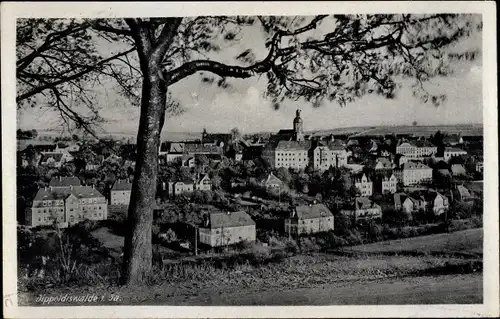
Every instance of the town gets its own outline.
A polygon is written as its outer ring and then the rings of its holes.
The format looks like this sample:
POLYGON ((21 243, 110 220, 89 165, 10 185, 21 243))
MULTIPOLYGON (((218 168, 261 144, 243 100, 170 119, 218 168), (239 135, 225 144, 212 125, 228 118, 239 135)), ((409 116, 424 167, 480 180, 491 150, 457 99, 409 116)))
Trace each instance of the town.
MULTIPOLYGON (((151 203, 154 208, 153 238, 181 256, 203 251, 222 251, 238 245, 258 242, 265 246, 273 244, 271 238, 280 238, 299 243, 308 237, 327 232, 333 233, 337 245, 347 242, 351 244, 419 235, 419 226, 475 218, 481 220, 483 173, 482 136, 471 136, 437 131, 429 136, 418 136, 414 134, 362 135, 304 134, 305 120, 298 109, 290 129, 282 129, 276 134, 257 134, 243 136, 236 128, 228 133, 202 133, 199 139, 186 141, 163 141, 159 147, 159 171, 156 201, 151 203)), ((87 221, 97 222, 115 221, 114 228, 123 227, 131 195, 135 161, 135 145, 129 141, 108 139, 84 140, 75 135, 36 143, 36 131, 18 131, 18 224, 34 232, 55 227, 66 228, 87 221)), ((105 243, 106 237, 124 230, 104 231, 100 228, 95 233, 105 243)), ((117 248, 117 257, 122 252, 117 248)))

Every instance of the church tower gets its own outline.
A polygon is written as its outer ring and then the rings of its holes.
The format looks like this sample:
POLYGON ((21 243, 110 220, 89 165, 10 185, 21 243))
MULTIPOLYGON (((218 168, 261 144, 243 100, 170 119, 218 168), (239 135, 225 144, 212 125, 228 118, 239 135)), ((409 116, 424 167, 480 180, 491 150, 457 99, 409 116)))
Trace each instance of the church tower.
POLYGON ((303 126, 303 121, 300 116, 300 112, 302 112, 298 109, 297 108, 296 115, 296 116, 293 122, 294 136, 296 141, 304 141, 303 126))

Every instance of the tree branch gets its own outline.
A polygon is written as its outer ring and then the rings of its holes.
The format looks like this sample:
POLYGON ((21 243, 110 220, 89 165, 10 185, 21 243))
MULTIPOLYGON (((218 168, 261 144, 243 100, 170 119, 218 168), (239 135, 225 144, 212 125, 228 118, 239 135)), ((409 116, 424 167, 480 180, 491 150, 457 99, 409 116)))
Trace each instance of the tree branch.
POLYGON ((86 69, 68 76, 62 77, 59 80, 42 85, 35 88, 31 90, 16 97, 16 101, 19 102, 37 94, 47 89, 50 89, 56 86, 73 80, 83 76, 94 71, 99 67, 105 64, 118 58, 126 55, 136 50, 134 47, 128 50, 115 55, 100 61, 93 65, 87 67, 86 69))
POLYGON ((24 57, 20 59, 16 62, 16 70, 19 71, 24 69, 41 53, 49 49, 51 44, 56 41, 61 39, 69 35, 86 29, 88 26, 78 26, 72 27, 65 30, 54 32, 50 34, 46 37, 45 42, 31 53, 24 57))
POLYGON ((188 76, 200 71, 208 71, 223 77, 247 78, 257 74, 266 72, 270 70, 279 56, 279 47, 281 40, 284 36, 291 36, 298 35, 316 28, 319 21, 323 20, 328 15, 321 15, 314 18, 310 23, 303 27, 293 31, 285 30, 278 30, 273 37, 268 55, 265 59, 250 66, 245 67, 237 66, 232 66, 217 62, 208 60, 197 60, 185 63, 185 64, 169 72, 164 72, 164 77, 167 86, 175 83, 188 76))

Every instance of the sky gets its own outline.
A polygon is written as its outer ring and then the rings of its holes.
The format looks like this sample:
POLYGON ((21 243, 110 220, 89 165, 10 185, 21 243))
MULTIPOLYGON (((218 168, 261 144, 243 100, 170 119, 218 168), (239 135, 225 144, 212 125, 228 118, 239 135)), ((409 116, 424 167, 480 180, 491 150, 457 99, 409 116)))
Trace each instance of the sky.
MULTIPOLYGON (((165 132, 201 132, 204 128, 211 132, 227 132, 236 126, 244 133, 271 131, 277 131, 282 128, 291 128, 296 109, 301 108, 305 131, 357 126, 392 125, 410 125, 415 121, 420 125, 441 125, 483 123, 482 90, 482 71, 480 59, 471 62, 461 62, 455 66, 455 73, 443 79, 433 79, 430 83, 429 90, 447 94, 447 101, 438 107, 423 103, 413 96, 408 83, 398 92, 395 99, 388 100, 378 96, 366 96, 344 107, 332 102, 318 108, 292 101, 285 101, 278 110, 274 109, 269 101, 263 97, 266 81, 257 77, 243 80, 235 79, 230 80, 231 89, 225 90, 201 83, 199 75, 194 75, 175 84, 171 89, 174 98, 180 102, 185 111, 182 115, 167 119, 164 128, 165 132)), ((94 88, 98 93, 102 116, 108 121, 103 127, 107 132, 133 134, 137 132, 139 116, 139 109, 133 106, 110 87, 94 88)), ((60 123, 56 113, 45 108, 24 109, 18 112, 20 128, 30 128, 45 129, 57 128, 60 123)), ((266 55, 263 34, 257 29, 251 29, 242 34, 241 44, 224 49, 216 58, 227 63, 246 48, 251 47, 255 50, 258 59, 266 55)), ((475 48, 481 49, 481 36, 462 41, 457 47, 457 51, 475 48)))

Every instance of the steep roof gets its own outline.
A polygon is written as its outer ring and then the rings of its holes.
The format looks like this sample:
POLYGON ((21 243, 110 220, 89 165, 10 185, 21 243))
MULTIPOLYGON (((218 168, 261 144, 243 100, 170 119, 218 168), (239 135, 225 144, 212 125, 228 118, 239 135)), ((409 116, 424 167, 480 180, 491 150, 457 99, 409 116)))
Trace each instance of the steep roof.
POLYGON ((448 152, 462 152, 466 153, 466 151, 462 149, 453 147, 445 147, 445 150, 443 151, 448 152))
POLYGON ((392 167, 392 164, 390 160, 384 157, 379 157, 378 159, 377 157, 376 164, 380 163, 385 167, 390 167, 388 168, 392 167))
POLYGON ((194 184, 194 180, 190 178, 186 177, 181 178, 173 177, 170 180, 169 178, 169 182, 174 183, 183 182, 181 183, 188 184, 194 184))
POLYGON ((242 211, 232 212, 223 213, 225 212, 214 213, 210 213, 209 218, 210 223, 209 226, 210 228, 235 227, 244 226, 255 225, 255 223, 252 219, 246 212, 242 211))
POLYGON ((468 189, 461 185, 458 185, 457 188, 457 190, 461 197, 465 198, 469 198, 472 197, 468 189))
POLYGON ((441 175, 446 176, 450 176, 450 171, 447 169, 437 169, 437 173, 438 171, 441 175))
POLYGON ((440 193, 435 191, 429 191, 422 194, 424 195, 422 195, 425 199, 426 201, 430 202, 434 201, 437 196, 439 196, 443 197, 447 202, 448 198, 447 197, 440 193))
POLYGON ((75 186, 70 188, 43 188, 39 189, 34 199, 35 200, 58 200, 67 198, 71 194, 78 198, 92 198, 105 197, 97 190, 89 186, 75 186))
POLYGON ((395 193, 394 196, 394 204, 398 206, 402 205, 408 196, 404 193, 395 193))
POLYGON ((469 190, 475 193, 479 193, 482 194, 483 192, 483 182, 476 181, 472 181, 465 184, 468 189, 469 190))
POLYGON ((52 153, 46 152, 48 153, 43 154, 40 161, 42 162, 46 162, 48 159, 52 158, 57 162, 61 161, 63 154, 61 153, 52 153))
POLYGON ((460 141, 460 136, 456 134, 452 134, 452 135, 445 136, 443 139, 444 143, 453 143, 458 144, 460 141))
POLYGON ((408 144, 408 146, 415 147, 416 145, 409 141, 405 140, 401 141, 399 141, 397 145, 397 147, 399 147, 403 145, 404 144, 408 144))
POLYGON ((380 170, 375 172, 375 178, 379 181, 381 180, 386 181, 390 179, 393 175, 395 176, 392 170, 380 170))
POLYGON ((198 183, 202 182, 205 178, 208 178, 210 181, 208 174, 201 174, 198 179, 197 182, 198 183))
POLYGON ((81 184, 80 180, 77 177, 71 176, 63 177, 56 177, 52 178, 48 185, 51 187, 63 187, 76 186, 80 186, 81 184))
POLYGON ((33 145, 34 149, 38 152, 52 152, 56 149, 56 145, 54 144, 35 144, 37 145, 33 145))
POLYGON ((356 209, 361 209, 376 208, 376 207, 380 208, 380 206, 369 199, 370 198, 364 197, 357 197, 355 201, 356 209))
POLYGON ((466 174, 466 171, 463 165, 461 164, 452 164, 450 169, 453 173, 458 174, 466 174))
POLYGON ((430 169, 432 169, 431 168, 424 164, 416 162, 407 162, 401 165, 401 166, 403 170, 411 169, 413 170, 430 169))
POLYGON ((264 182, 266 183, 264 184, 283 184, 283 182, 272 173, 270 173, 264 182))
POLYGON ((329 142, 319 141, 318 140, 317 146, 324 146, 328 147, 328 149, 332 150, 336 150, 340 151, 341 150, 345 150, 345 145, 342 141, 338 141, 336 140, 332 142, 328 141, 329 142))
POLYGON ((220 147, 219 147, 215 145, 204 145, 200 143, 188 143, 184 144, 184 153, 186 154, 199 153, 220 153, 221 151, 220 147))
POLYGON ((112 188, 113 191, 131 191, 132 187, 132 183, 131 183, 126 180, 119 180, 115 182, 112 188))
POLYGON ((367 182, 371 182, 371 180, 368 175, 367 175, 363 172, 358 172, 360 173, 356 173, 352 175, 352 179, 356 182, 361 182, 362 177, 365 176, 366 176, 367 180, 367 182))
POLYGON ((323 217, 328 216, 333 216, 333 215, 329 209, 323 204, 315 204, 313 205, 302 205, 295 207, 295 211, 297 218, 302 219, 310 219, 323 217))
POLYGON ((276 150, 309 150, 311 146, 311 142, 309 141, 304 141, 300 142, 296 141, 290 141, 280 140, 277 145, 276 150))

